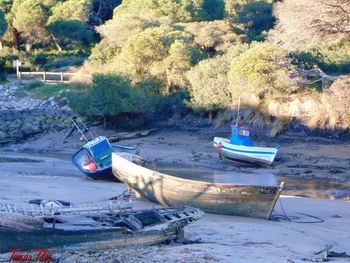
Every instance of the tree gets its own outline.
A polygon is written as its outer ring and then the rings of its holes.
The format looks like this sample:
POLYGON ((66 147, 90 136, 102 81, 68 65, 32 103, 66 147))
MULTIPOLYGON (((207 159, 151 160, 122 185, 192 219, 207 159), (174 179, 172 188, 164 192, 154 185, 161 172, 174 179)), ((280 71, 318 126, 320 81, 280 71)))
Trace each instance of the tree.
POLYGON ((127 13, 139 16, 143 16, 151 14, 154 17, 161 17, 170 19, 173 22, 186 22, 206 20, 222 19, 224 11, 224 5, 222 0, 125 0, 122 4, 115 9, 114 15, 123 13, 127 13))
POLYGON ((253 1, 245 4, 235 5, 236 13, 234 17, 233 22, 242 28, 243 32, 246 36, 246 41, 249 42, 256 40, 256 41, 260 41, 264 40, 267 35, 267 31, 273 27, 275 22, 275 18, 272 13, 272 3, 265 1, 253 1))
POLYGON ((67 46, 70 44, 75 45, 79 44, 83 44, 87 45, 93 41, 94 37, 93 33, 89 29, 87 23, 89 21, 93 6, 93 0, 69 0, 64 2, 59 3, 52 8, 52 15, 48 18, 47 27, 51 34, 51 38, 54 42, 56 46, 59 50, 62 50, 62 46, 67 46))
POLYGON ((225 20, 215 20, 217 21, 205 22, 195 22, 186 24, 185 31, 190 33, 195 36, 195 43, 200 46, 203 51, 210 52, 226 51, 228 48, 234 44, 241 42, 240 38, 237 34, 233 32, 233 28, 229 22, 225 20))
POLYGON ((169 49, 169 54, 163 61, 161 68, 165 69, 166 80, 167 92, 169 94, 176 90, 185 88, 188 84, 185 74, 192 66, 192 58, 191 47, 182 40, 175 40, 171 45, 169 49))
POLYGON ((277 43, 290 50, 294 50, 300 48, 305 49, 319 44, 330 39, 341 38, 348 38, 350 31, 350 0, 327 0, 329 1, 317 0, 302 1, 296 0, 288 0, 286 1, 276 3, 274 9, 274 14, 277 19, 277 23, 275 29, 269 32, 269 38, 272 42, 277 43))
POLYGON ((154 97, 145 90, 138 88, 134 88, 131 83, 130 79, 122 75, 110 74, 111 75, 99 74, 95 74, 93 77, 93 87, 89 89, 85 92, 78 95, 74 94, 69 98, 70 104, 77 112, 92 116, 102 116, 100 117, 116 116, 123 113, 142 113, 154 109, 154 97))
POLYGON ((278 96, 284 93, 290 92, 294 89, 295 84, 290 76, 295 73, 286 52, 277 46, 266 42, 267 43, 252 43, 251 47, 236 57, 232 58, 231 63, 230 70, 228 74, 229 84, 229 88, 234 100, 241 96, 248 102, 263 100, 272 96, 278 96))
POLYGON ((228 88, 229 82, 228 84, 227 74, 229 70, 229 64, 227 56, 224 55, 201 61, 186 74, 191 85, 189 89, 191 97, 190 104, 192 108, 210 111, 226 108, 227 106, 231 104, 232 100, 230 92, 228 88))
POLYGON ((91 15, 91 19, 94 25, 100 25, 107 20, 111 19, 113 15, 113 12, 114 8, 121 4, 122 0, 94 0, 93 5, 93 12, 91 15))
POLYGON ((148 18, 144 18, 129 14, 120 14, 116 15, 115 14, 113 19, 108 21, 101 26, 97 28, 97 30, 103 38, 107 40, 115 45, 120 48, 124 47, 131 36, 136 35, 148 28, 157 27, 161 26, 159 20, 148 18))
POLYGON ((47 11, 44 6, 40 0, 26 0, 22 1, 16 0, 15 1, 12 7, 12 11, 14 15, 13 24, 14 28, 26 39, 26 47, 27 51, 30 51, 33 44, 37 41, 44 41, 47 37, 47 32, 45 26, 47 19, 48 15, 47 11))
POLYGON ((191 42, 192 36, 181 31, 176 30, 169 26, 162 26, 157 28, 150 28, 136 35, 129 38, 125 47, 122 51, 117 61, 118 65, 116 67, 120 68, 123 72, 131 75, 136 81, 143 80, 148 75, 150 75, 152 71, 157 72, 152 75, 164 74, 164 67, 159 72, 159 66, 161 66, 163 61, 168 55, 169 49, 172 43, 176 40, 182 40, 186 43, 191 42))
POLYGON ((7 23, 5 17, 5 16, 2 10, 0 8, 0 50, 4 49, 3 48, 2 39, 2 37, 5 33, 7 29, 7 23))

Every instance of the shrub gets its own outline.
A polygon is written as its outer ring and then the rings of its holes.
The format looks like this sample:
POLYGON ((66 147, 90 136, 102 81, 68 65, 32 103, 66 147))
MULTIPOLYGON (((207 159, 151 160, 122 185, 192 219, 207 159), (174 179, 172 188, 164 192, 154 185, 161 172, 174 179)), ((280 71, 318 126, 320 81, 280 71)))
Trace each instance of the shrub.
POLYGON ((230 69, 228 76, 229 82, 229 89, 232 94, 234 100, 241 96, 247 101, 253 101, 257 102, 271 96, 277 96, 283 94, 287 94, 295 88, 293 80, 289 77, 293 69, 290 60, 284 50, 270 43, 253 43, 250 48, 238 56, 232 59, 230 69))
POLYGON ((195 109, 209 110, 214 110, 226 108, 232 101, 230 92, 228 88, 228 84, 227 73, 229 70, 229 64, 226 56, 220 56, 213 58, 202 61, 187 73, 187 77, 191 85, 190 90, 191 99, 190 102, 191 107, 195 109))
POLYGON ((156 97, 147 90, 140 88, 134 88, 131 83, 130 79, 121 75, 109 75, 97 74, 93 76, 93 84, 92 88, 81 89, 78 94, 74 93, 68 95, 69 105, 79 113, 84 115, 105 117, 112 116, 117 116, 120 114, 143 113, 154 110, 156 101, 156 97))

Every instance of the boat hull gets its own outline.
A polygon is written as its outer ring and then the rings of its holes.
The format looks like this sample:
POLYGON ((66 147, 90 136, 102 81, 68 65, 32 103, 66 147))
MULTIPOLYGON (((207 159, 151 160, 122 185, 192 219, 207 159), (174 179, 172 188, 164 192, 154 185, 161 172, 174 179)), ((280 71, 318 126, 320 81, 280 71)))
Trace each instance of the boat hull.
POLYGON ((97 249, 116 248, 137 245, 150 245, 159 243, 176 238, 182 229, 191 223, 196 221, 202 217, 204 213, 198 209, 186 207, 184 208, 154 209, 150 210, 122 212, 94 213, 83 216, 75 214, 63 216, 58 215, 46 216, 38 215, 34 216, 10 213, 6 212, 0 212, 0 253, 7 252, 14 249, 29 250, 34 249, 53 248, 72 245, 78 245, 83 248, 92 248, 97 249), (58 220, 54 222, 46 223, 52 217, 58 220), (64 221, 68 218, 68 222, 64 221))
MULTIPOLYGON (((112 181, 121 182, 113 175, 111 165, 102 169, 99 169, 95 171, 90 171, 81 167, 81 164, 85 158, 85 150, 82 148, 74 154, 72 158, 72 161, 75 166, 84 174, 88 177, 94 180, 99 180, 112 181)), ((113 151, 116 152, 130 152, 132 153, 136 152, 136 148, 132 147, 122 146, 116 145, 112 145, 113 151)))
POLYGON ((133 163, 121 157, 116 154, 112 154, 112 169, 115 176, 144 197, 152 201, 160 203, 167 206, 176 205, 188 205, 199 208, 206 212, 210 213, 230 215, 269 219, 276 202, 283 187, 267 186, 237 185, 228 184, 208 183, 180 178, 156 172, 133 163))
POLYGON ((239 145, 235 145, 230 143, 228 139, 223 138, 215 137, 213 142, 213 146, 217 149, 220 155, 221 156, 227 159, 237 161, 251 163, 259 165, 271 165, 276 157, 278 151, 278 147, 274 148, 262 147, 254 147, 239 145))

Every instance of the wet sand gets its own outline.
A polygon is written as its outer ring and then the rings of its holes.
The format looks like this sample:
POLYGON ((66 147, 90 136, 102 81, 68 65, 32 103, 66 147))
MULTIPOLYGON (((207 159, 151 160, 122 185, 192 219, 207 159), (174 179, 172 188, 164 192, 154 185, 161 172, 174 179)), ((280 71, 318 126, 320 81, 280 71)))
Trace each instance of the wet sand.
MULTIPOLYGON (((283 195, 278 202, 274 212, 275 217, 286 214, 295 222, 290 222, 285 219, 273 221, 208 214, 196 223, 186 228, 185 235, 188 240, 200 240, 200 243, 161 245, 143 248, 102 251, 63 251, 57 256, 61 262, 288 262, 303 262, 302 258, 309 257, 327 245, 333 245, 334 251, 350 253, 350 202, 288 196, 283 195), (321 218, 323 222, 317 223, 317 218, 321 218)), ((292 181, 305 178, 312 182, 312 178, 325 181, 326 186, 333 181, 345 186, 343 200, 347 199, 346 187, 350 181, 350 145, 340 145, 315 142, 283 144, 279 159, 274 166, 266 168, 255 168, 248 166, 236 166, 229 162, 218 159, 214 148, 198 132, 160 131, 147 137, 119 142, 123 144, 141 147, 141 155, 152 161, 178 165, 197 166, 233 173, 250 174, 272 174, 276 179, 284 177, 292 181)), ((50 199, 61 199, 73 202, 82 202, 103 200, 117 195, 125 191, 126 186, 122 184, 87 180, 72 165, 69 159, 74 149, 78 149, 81 145, 76 134, 62 144, 62 134, 48 134, 19 145, 2 149, 0 156, 0 202, 17 203, 39 198, 50 199), (14 150, 27 153, 15 153, 10 150, 14 150)), ((157 206, 158 205, 144 200, 138 200, 134 202, 137 208, 157 206)), ((319 191, 316 184, 304 186, 304 193, 310 192, 311 196, 319 191)), ((0 255, 0 261, 5 263, 9 255, 0 255)), ((339 259, 334 262, 350 262, 345 259, 339 259)), ((283 193, 291 194, 294 190, 288 190, 283 193)), ((332 190, 328 190, 330 195, 332 190)))

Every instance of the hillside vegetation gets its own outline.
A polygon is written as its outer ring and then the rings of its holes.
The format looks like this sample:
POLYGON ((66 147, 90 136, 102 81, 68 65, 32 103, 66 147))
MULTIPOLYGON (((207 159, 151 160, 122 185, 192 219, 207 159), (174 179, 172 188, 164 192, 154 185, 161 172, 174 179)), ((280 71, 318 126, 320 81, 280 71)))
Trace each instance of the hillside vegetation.
POLYGON ((0 0, 0 71, 10 68, 13 58, 20 58, 26 67, 33 69, 50 69, 68 66, 80 66, 80 72, 93 74, 93 78, 68 95, 71 106, 81 114, 119 121, 121 115, 142 125, 147 116, 167 116, 184 114, 190 110, 205 116, 216 117, 221 123, 231 118, 230 112, 234 109, 239 97, 246 110, 242 113, 255 125, 268 125, 272 127, 271 136, 276 135, 288 123, 296 119, 311 128, 346 130, 350 128, 350 27, 350 0, 309 1, 295 0, 276 1, 272 0, 107 0, 0 0))

